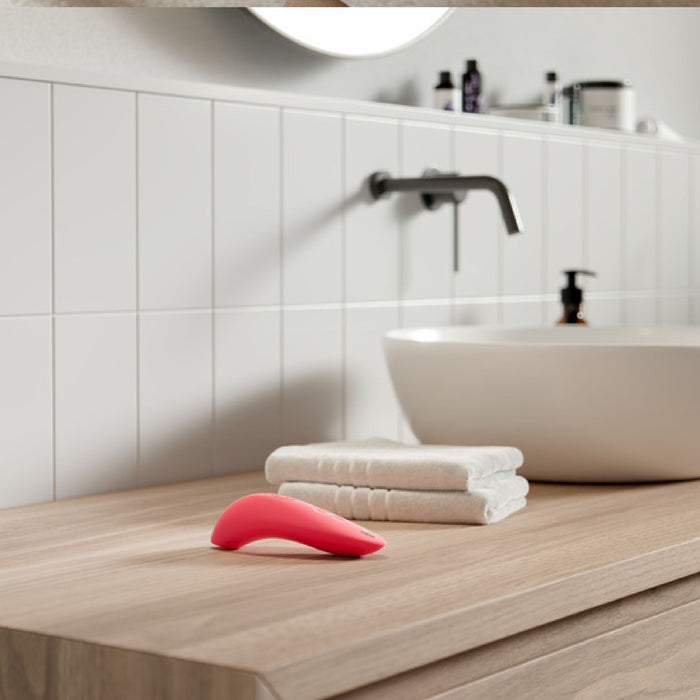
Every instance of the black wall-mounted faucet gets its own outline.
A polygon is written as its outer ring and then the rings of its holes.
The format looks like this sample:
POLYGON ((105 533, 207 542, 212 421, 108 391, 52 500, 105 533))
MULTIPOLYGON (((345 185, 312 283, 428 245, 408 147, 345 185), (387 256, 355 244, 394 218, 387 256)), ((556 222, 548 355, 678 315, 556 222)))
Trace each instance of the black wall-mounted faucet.
POLYGON ((391 192, 419 192, 425 207, 431 210, 435 210, 445 203, 452 203, 455 208, 454 255, 454 268, 457 272, 458 249, 457 224, 457 207, 466 197, 467 192, 471 190, 487 190, 493 193, 498 201, 507 232, 513 234, 522 232, 523 228, 517 206, 515 201, 502 181, 495 177, 482 175, 470 176, 463 176, 453 173, 443 173, 429 168, 420 178, 393 178, 386 172, 381 171, 373 173, 369 178, 369 189, 375 199, 387 197, 391 192))

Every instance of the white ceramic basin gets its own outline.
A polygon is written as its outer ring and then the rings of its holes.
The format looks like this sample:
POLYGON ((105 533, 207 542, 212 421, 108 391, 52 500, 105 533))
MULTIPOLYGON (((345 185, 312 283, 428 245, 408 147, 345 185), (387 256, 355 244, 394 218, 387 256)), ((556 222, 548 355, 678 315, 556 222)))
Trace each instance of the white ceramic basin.
POLYGON ((403 410, 417 438, 424 443, 478 445, 501 444, 519 446, 526 458, 521 473, 534 480, 581 482, 623 482, 700 478, 700 327, 604 328, 574 326, 534 329, 455 327, 394 330, 385 335, 385 349, 392 381, 403 410))

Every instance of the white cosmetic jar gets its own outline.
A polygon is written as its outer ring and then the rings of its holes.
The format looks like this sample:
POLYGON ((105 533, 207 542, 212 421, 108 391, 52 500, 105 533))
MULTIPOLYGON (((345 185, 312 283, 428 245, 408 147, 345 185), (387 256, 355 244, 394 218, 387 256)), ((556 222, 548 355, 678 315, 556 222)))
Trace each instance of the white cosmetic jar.
POLYGON ((636 128, 636 116, 635 93, 634 88, 629 81, 598 80, 578 83, 579 91, 579 123, 584 126, 621 130, 627 132, 634 132, 636 128))

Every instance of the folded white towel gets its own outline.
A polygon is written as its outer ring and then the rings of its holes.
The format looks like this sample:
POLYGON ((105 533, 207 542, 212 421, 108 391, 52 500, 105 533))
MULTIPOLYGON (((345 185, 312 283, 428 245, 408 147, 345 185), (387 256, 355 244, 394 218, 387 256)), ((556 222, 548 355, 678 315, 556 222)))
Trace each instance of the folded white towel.
POLYGON ((277 449, 268 458, 265 465, 266 479, 273 484, 295 481, 361 486, 390 489, 464 491, 480 484, 494 474, 504 473, 512 476, 523 463, 523 455, 517 448, 500 446, 471 447, 443 445, 408 445, 382 438, 372 438, 367 440, 284 446, 277 449))
POLYGON ((490 483, 467 491, 441 491, 407 490, 359 487, 303 482, 284 482, 279 488, 279 493, 302 500, 346 518, 361 520, 382 520, 416 522, 475 524, 488 524, 497 522, 525 506, 529 485, 525 478, 518 476, 495 476, 490 479, 490 483))

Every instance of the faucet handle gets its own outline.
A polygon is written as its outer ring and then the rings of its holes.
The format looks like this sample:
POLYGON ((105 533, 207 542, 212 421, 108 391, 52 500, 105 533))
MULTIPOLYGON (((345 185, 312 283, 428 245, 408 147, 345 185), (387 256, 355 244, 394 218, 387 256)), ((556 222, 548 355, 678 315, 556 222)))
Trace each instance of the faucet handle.
MULTIPOLYGON (((425 207, 430 210, 435 210, 446 203, 452 203, 456 206, 465 200, 467 194, 466 189, 462 190, 455 189, 449 192, 433 192, 425 191, 421 193, 421 199, 425 207)), ((427 168, 422 175, 423 178, 449 178, 458 177, 459 173, 444 173, 434 168, 427 168)))

